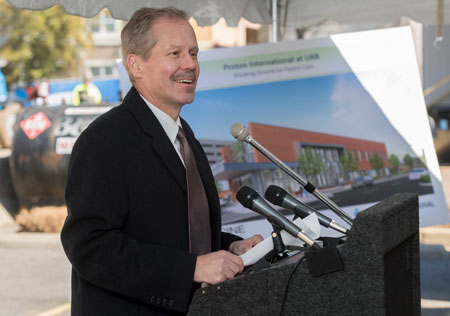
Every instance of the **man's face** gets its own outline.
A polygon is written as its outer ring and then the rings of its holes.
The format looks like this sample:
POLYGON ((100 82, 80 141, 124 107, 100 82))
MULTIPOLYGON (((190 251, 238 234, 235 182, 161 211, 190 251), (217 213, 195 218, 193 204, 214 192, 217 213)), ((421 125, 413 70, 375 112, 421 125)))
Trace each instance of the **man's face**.
POLYGON ((155 35, 156 43, 152 49, 149 59, 145 62, 139 55, 137 58, 142 69, 142 77, 137 84, 140 87, 139 92, 148 100, 153 104, 163 109, 172 108, 180 108, 183 104, 191 103, 194 99, 195 90, 199 73, 199 65, 197 60, 198 48, 196 37, 192 28, 187 21, 180 19, 159 18, 154 24, 151 31, 155 35))

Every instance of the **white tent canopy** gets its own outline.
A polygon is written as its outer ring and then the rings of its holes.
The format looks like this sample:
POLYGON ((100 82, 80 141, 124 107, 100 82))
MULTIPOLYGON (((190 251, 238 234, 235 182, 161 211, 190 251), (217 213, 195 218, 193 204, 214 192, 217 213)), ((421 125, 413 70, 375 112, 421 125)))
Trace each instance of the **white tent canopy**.
POLYGON ((274 1, 278 2, 278 13, 280 17, 285 17, 284 10, 287 6, 287 26, 308 26, 327 19, 333 20, 341 24, 375 24, 379 25, 393 23, 401 17, 406 16, 424 24, 450 24, 450 0, 309 0, 175 0, 95 0, 7 0, 10 4, 18 8, 37 10, 43 10, 55 5, 61 5, 69 14, 91 17, 95 15, 103 8, 108 8, 114 18, 128 20, 134 11, 142 7, 158 7, 173 6, 184 10, 191 16, 195 18, 200 26, 215 24, 220 17, 224 17, 229 26, 236 26, 241 17, 255 23, 272 24, 272 16, 271 3, 274 1))
POLYGON ((128 20, 131 16, 133 12, 142 7, 161 7, 172 6, 186 11, 190 16, 194 17, 200 26, 206 26, 215 24, 223 16, 229 26, 236 26, 241 17, 255 23, 271 23, 270 9, 264 0, 124 0, 120 1, 116 0, 14 0, 7 0, 12 6, 23 9, 43 10, 59 4, 70 14, 86 17, 90 17, 94 16, 103 8, 108 8, 112 16, 117 19, 128 20))
POLYGON ((402 17, 408 17, 418 22, 426 24, 438 24, 438 12, 443 18, 442 23, 450 23, 450 0, 356 0, 292 0, 288 2, 287 25, 299 25, 308 26, 319 22, 328 19, 335 21, 341 24, 375 24, 379 25, 388 24, 392 24, 402 17), (441 1, 441 9, 438 11, 439 3, 441 1))

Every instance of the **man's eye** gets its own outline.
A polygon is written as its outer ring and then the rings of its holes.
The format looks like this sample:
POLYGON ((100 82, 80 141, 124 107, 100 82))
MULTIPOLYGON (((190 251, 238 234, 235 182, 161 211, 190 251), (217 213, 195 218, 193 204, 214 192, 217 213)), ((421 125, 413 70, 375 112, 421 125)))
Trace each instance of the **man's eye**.
POLYGON ((180 54, 176 51, 172 51, 174 52, 170 52, 169 55, 172 56, 177 56, 180 54))
POLYGON ((193 52, 192 54, 191 52, 191 57, 193 58, 197 58, 197 54, 198 56, 197 52, 193 52))

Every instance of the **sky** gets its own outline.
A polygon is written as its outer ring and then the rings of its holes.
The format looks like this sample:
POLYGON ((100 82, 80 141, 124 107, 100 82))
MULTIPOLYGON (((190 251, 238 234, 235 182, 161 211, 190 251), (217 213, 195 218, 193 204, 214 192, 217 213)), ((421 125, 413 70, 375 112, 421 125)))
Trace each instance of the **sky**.
POLYGON ((229 131, 233 123, 241 123, 247 126, 251 122, 273 125, 382 142, 386 144, 388 155, 395 153, 401 160, 406 153, 412 153, 407 144, 391 125, 376 103, 366 91, 353 73, 332 75, 228 88, 224 89, 206 90, 197 92, 194 102, 182 109, 181 116, 190 124, 198 138, 226 140, 234 140, 229 131))

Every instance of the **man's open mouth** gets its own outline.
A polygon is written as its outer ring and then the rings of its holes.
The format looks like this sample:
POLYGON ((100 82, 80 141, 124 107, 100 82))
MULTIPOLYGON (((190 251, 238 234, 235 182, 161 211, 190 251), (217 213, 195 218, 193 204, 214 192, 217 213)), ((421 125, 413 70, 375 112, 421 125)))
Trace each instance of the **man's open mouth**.
POLYGON ((175 82, 182 83, 191 84, 195 81, 192 79, 178 79, 174 81, 177 81, 175 82))
POLYGON ((186 71, 188 72, 180 73, 179 73, 173 76, 173 81, 184 84, 192 84, 195 82, 196 78, 196 76, 194 72, 192 71, 186 71))

